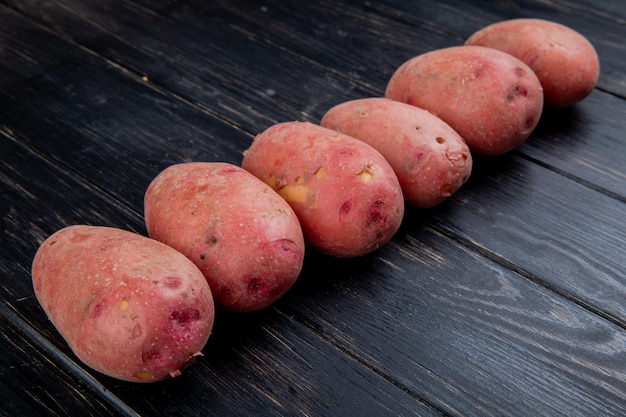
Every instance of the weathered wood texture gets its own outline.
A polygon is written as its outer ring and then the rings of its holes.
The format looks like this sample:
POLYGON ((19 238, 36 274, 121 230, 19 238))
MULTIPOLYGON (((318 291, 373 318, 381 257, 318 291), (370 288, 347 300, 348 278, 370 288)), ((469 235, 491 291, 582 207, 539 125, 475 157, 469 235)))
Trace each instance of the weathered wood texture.
POLYGON ((282 416, 485 415, 615 416, 626 414, 626 133, 626 11, 619 2, 521 0, 516 2, 469 1, 286 1, 56 0, 0 0, 0 181, 2 225, 0 267, 0 349, 0 415, 278 415, 282 416), (75 358, 34 299, 29 266, 39 244, 56 229, 75 223, 115 226, 145 234, 142 202, 146 186, 160 170, 173 163, 198 160, 238 163, 255 134, 274 123, 289 120, 318 121, 327 109, 347 99, 381 95, 392 71, 412 55, 462 43, 472 32, 489 23, 512 17, 542 17, 570 25, 591 39, 600 54, 602 70, 598 88, 587 99, 569 109, 545 112, 538 128, 522 147, 499 158, 477 159, 471 180, 450 201, 430 210, 408 210, 401 230, 387 246, 363 258, 337 261, 309 252, 301 278, 287 296, 265 311, 240 315, 220 313, 203 358, 179 378, 149 386, 119 382, 86 368, 75 358))

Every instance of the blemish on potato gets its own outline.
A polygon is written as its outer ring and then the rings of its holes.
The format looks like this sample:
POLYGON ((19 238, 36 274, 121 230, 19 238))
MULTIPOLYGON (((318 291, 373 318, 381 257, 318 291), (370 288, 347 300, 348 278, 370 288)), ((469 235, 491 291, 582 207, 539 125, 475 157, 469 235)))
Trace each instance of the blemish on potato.
POLYGON ((260 278, 254 277, 249 280, 247 288, 248 292, 252 294, 256 294, 262 289, 263 285, 263 284, 260 278))
POLYGON ((528 91, 524 88, 518 85, 516 85, 512 90, 506 97, 507 103, 511 104, 514 100, 515 98, 520 97, 524 98, 528 96, 528 91))
POLYGON ((285 179, 281 178, 276 178, 274 183, 274 187, 272 187, 276 190, 279 190, 285 186, 286 186, 287 182, 285 179))
POLYGON ((441 195, 446 198, 451 196, 454 189, 453 185, 448 183, 442 186, 440 190, 441 191, 441 195))
POLYGON ((559 49, 563 51, 569 51, 569 49, 567 46, 560 43, 552 42, 550 42, 549 45, 550 47, 555 49, 559 49))
POLYGON ((446 142, 445 138, 444 138, 440 136, 439 136, 436 138, 436 142, 440 144, 442 144, 446 142))
POLYGON ((263 181, 265 183, 272 188, 274 189, 278 188, 276 186, 276 179, 273 177, 266 177, 268 178, 264 178, 263 181))
POLYGON ((527 120, 526 118, 522 127, 521 132, 523 134, 525 134, 533 130, 535 126, 535 119, 532 117, 528 117, 527 120))
MULTIPOLYGON (((160 351, 157 348, 142 352, 142 361, 147 364, 161 359, 162 355, 160 351)), ((148 377, 151 377, 150 373, 145 372, 150 376, 148 377)))
POLYGON ((468 155, 462 152, 461 152, 450 151, 446 152, 446 157, 452 164, 453 165, 457 167, 462 167, 466 166, 467 161, 469 157, 468 155))
POLYGON ((345 214, 349 213, 352 207, 352 203, 349 201, 345 201, 342 205, 340 209, 340 214, 345 214))
POLYGON ((238 297, 234 294, 233 290, 227 287, 223 287, 215 291, 218 295, 217 299, 221 300, 221 304, 225 306, 233 306, 239 302, 238 297))
POLYGON ((316 170, 313 175, 317 178, 319 179, 323 179, 327 177, 327 172, 323 165, 322 167, 321 164, 316 170))
POLYGON ((373 182, 374 176, 371 163, 367 163, 357 174, 361 180, 368 183, 373 182))
POLYGON ((286 201, 291 202, 298 202, 303 203, 307 201, 309 190, 309 186, 300 185, 296 185, 290 186, 286 185, 277 190, 277 191, 286 201))
POLYGON ((366 225, 369 226, 371 225, 385 222, 387 217, 383 211, 384 201, 380 199, 374 201, 370 207, 370 211, 366 225))
POLYGON ((138 322, 133 328, 131 332, 131 339, 135 339, 139 337, 143 334, 143 330, 141 325, 138 322))
POLYGON ((119 302, 118 307, 121 312, 125 312, 127 311, 129 307, 129 303, 128 300, 124 299, 119 302))
POLYGON ((104 305, 103 307, 102 303, 97 303, 99 304, 96 304, 92 311, 90 315, 94 319, 99 317, 103 311, 104 309, 104 305))
POLYGON ((162 285, 170 289, 175 289, 181 286, 181 278, 177 277, 167 277, 161 281, 162 285))
POLYGON ((147 380, 152 379, 152 374, 146 371, 142 371, 135 373, 134 377, 135 376, 138 380, 147 380))
POLYGON ((176 310, 171 313, 169 317, 169 320, 174 322, 181 326, 185 326, 189 323, 200 319, 200 314, 199 310, 191 308, 187 308, 182 310, 176 310))
POLYGON ((475 69, 463 79, 461 79, 461 84, 465 84, 466 82, 470 82, 474 81, 482 75, 482 71, 480 68, 476 68, 478 69, 475 69))

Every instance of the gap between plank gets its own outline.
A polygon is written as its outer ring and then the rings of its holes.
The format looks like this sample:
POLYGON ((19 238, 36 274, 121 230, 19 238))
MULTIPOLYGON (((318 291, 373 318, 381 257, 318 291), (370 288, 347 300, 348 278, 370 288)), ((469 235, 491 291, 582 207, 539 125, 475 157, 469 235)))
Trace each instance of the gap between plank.
POLYGON ((0 129, 0 133, 19 146, 38 157, 65 176, 72 179, 89 190, 93 191, 96 194, 100 195, 114 206, 133 217, 136 217, 143 224, 143 213, 139 213, 126 203, 115 195, 97 185, 81 174, 80 171, 76 171, 62 161, 54 158, 50 158, 47 154, 41 152, 37 149, 25 145, 14 132, 0 129))
POLYGON ((575 304, 626 331, 626 324, 619 318, 599 309, 594 306, 551 284, 543 280, 534 274, 520 267, 515 263, 492 251, 458 235, 446 230, 440 226, 428 225, 430 229, 443 236, 490 260, 530 281, 535 284, 540 286, 575 304))
POLYGON ((385 381, 406 394, 424 406, 430 409, 443 417, 452 417, 453 415, 448 413, 420 396, 415 392, 387 373, 382 369, 369 362, 366 358, 354 352, 338 340, 325 332, 312 322, 308 320, 300 314, 294 311, 290 313, 279 308, 275 308, 277 312, 290 320, 294 320, 313 332, 316 335, 331 345, 362 366, 381 378, 385 381))
POLYGON ((547 163, 519 151, 514 151, 516 155, 528 161, 546 169, 585 187, 616 200, 622 203, 626 203, 626 195, 622 195, 603 187, 597 185, 589 181, 558 168, 553 165, 547 163))

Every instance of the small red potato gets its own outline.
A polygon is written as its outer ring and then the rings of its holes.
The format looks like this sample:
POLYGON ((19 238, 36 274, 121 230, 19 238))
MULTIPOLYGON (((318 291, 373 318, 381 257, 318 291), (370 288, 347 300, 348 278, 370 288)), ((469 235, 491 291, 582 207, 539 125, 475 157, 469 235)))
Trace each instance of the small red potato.
POLYGON ((385 92, 387 98, 413 105, 429 111, 449 125, 463 137, 472 152, 481 156, 494 156, 506 153, 522 144, 534 130, 541 116, 543 105, 542 87, 536 75, 526 64, 509 54, 495 49, 479 46, 457 46, 432 51, 415 57, 402 64, 391 77, 385 92))
POLYGON ((582 34, 568 27, 555 22, 540 19, 520 18, 495 23, 476 32, 466 40, 465 45, 478 45, 494 48, 508 53, 523 61, 535 72, 543 87, 545 107, 565 107, 575 104, 589 95, 597 84, 600 70, 599 59, 594 47, 582 34))
POLYGON ((384 98, 373 97, 342 103, 330 109, 323 117, 320 124, 325 127, 330 128, 364 141, 379 151, 393 168, 399 180, 407 205, 419 208, 432 207, 444 201, 460 188, 470 175, 472 167, 472 160, 469 148, 461 136, 442 120, 427 111, 411 105, 384 98))
POLYGON ((198 356, 208 340, 214 322, 214 306, 211 291, 202 274, 192 262, 169 246, 129 231, 106 227, 75 225, 59 230, 44 241, 35 255, 32 266, 32 279, 36 297, 51 321, 76 355, 86 364, 96 370, 112 377, 131 382, 153 382, 176 376, 198 356))
POLYGON ((267 183, 291 205, 300 220, 307 244, 318 251, 336 257, 344 258, 364 255, 382 246, 395 234, 401 223, 404 211, 403 196, 397 177, 384 157, 372 147, 357 139, 321 126, 305 122, 287 122, 274 125, 255 137, 251 147, 244 152, 242 167, 267 183))
POLYGON ((223 162, 191 162, 173 165, 162 171, 149 186, 144 197, 145 220, 148 232, 151 237, 167 244, 178 250, 190 259, 200 268, 212 290, 217 308, 229 311, 246 312, 263 309, 281 298, 295 282, 301 270, 304 256, 304 238, 298 219, 289 205, 267 185, 240 167, 223 162))

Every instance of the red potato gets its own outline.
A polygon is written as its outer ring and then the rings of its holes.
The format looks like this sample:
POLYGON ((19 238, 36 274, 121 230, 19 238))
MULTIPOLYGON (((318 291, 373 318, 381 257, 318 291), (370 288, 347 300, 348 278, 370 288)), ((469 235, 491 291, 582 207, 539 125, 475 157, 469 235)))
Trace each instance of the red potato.
POLYGON ((469 177, 472 169, 472 159, 470 151, 463 138, 453 129, 443 121, 426 110, 390 99, 373 97, 345 102, 330 109, 323 117, 320 124, 325 127, 330 128, 359 139, 371 145, 381 153, 393 168, 399 180, 407 205, 419 208, 428 208, 439 204, 456 192, 469 177))
POLYGON ((250 147, 244 153, 242 167, 267 183, 289 203, 299 218, 307 244, 318 251, 336 257, 352 257, 364 255, 382 246, 395 234, 401 223, 404 211, 403 196, 397 177, 384 157, 372 147, 357 139, 317 125, 305 122, 287 122, 274 125, 257 136, 250 147))
POLYGON ((211 291, 202 274, 194 264, 169 246, 132 232, 106 227, 76 225, 64 228, 51 235, 39 248, 33 260, 32 277, 36 297, 52 322, 77 356, 87 365, 98 371, 118 379, 135 382, 153 382, 179 375, 182 369, 191 364, 207 342, 214 322, 214 306, 211 291))
POLYGON ((597 85, 600 68, 599 59, 594 47, 582 34, 568 27, 555 22, 540 19, 520 18, 495 23, 476 32, 466 40, 465 45, 478 45, 494 48, 508 53, 523 61, 536 73, 543 87, 545 107, 564 107, 572 105, 587 97, 597 85))
POLYGON ((147 188, 144 201, 146 226, 150 236, 169 245, 183 253, 200 268, 212 290, 217 308, 229 311, 245 312, 257 310, 267 307, 285 294, 297 279, 302 267, 304 255, 304 239, 298 219, 289 205, 268 186, 240 167, 231 164, 218 162, 191 162, 170 166, 160 173, 147 188))
POLYGON ((494 156, 506 153, 522 144, 532 132, 540 119, 543 107, 542 87, 536 75, 526 64, 509 54, 495 49, 479 46, 457 46, 432 51, 415 57, 402 64, 391 77, 385 92, 387 98, 410 104, 429 111, 447 123, 463 137, 472 152, 481 156, 494 156))

